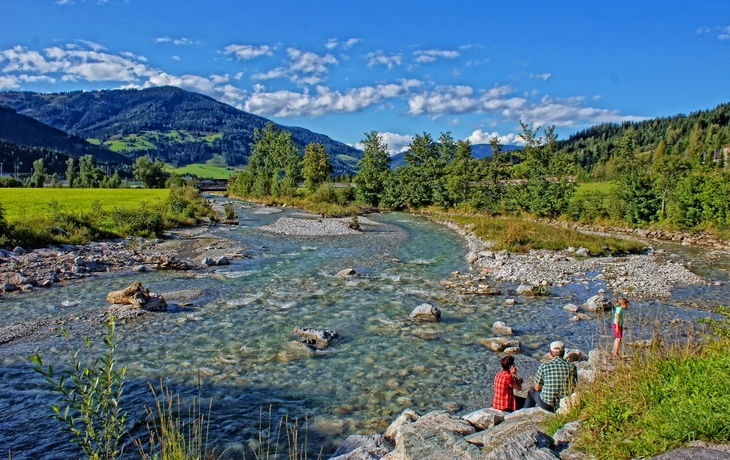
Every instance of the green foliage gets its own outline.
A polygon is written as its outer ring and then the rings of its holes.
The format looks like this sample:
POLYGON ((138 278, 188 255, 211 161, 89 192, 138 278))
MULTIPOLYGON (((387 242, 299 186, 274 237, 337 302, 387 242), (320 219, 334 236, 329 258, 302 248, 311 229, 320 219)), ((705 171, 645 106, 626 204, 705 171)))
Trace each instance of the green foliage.
POLYGON ((730 397, 725 390, 730 384, 730 356, 727 352, 728 339, 712 341, 701 347, 695 346, 691 337, 686 345, 657 347, 642 354, 635 354, 631 363, 617 368, 613 373, 601 375, 583 394, 579 415, 582 419, 582 429, 573 444, 577 448, 602 459, 648 458, 695 440, 725 443, 730 436, 730 426, 727 415, 730 411, 730 397))
POLYGON ((363 204, 371 206, 378 206, 382 198, 386 182, 391 173, 390 166, 390 157, 387 150, 388 146, 382 140, 377 131, 372 131, 365 133, 364 146, 364 157, 358 164, 358 173, 354 180, 356 187, 356 197, 357 201, 363 204))
POLYGON ((165 164, 157 158, 153 163, 147 156, 140 156, 135 162, 132 169, 134 176, 137 180, 141 181, 149 188, 164 188, 167 176, 168 176, 164 171, 165 164))
POLYGON ((709 316, 700 318, 697 320, 698 324, 703 324, 707 325, 713 335, 728 339, 730 338, 730 325, 728 322, 728 318, 730 315, 730 306, 721 307, 717 309, 719 315, 724 317, 721 319, 716 319, 709 316))
MULTIPOLYGON (((126 432, 126 414, 120 406, 126 368, 116 369, 115 351, 116 347, 114 318, 112 317, 103 323, 108 330, 108 334, 103 340, 107 350, 86 364, 79 357, 80 350, 74 353, 69 364, 71 369, 56 373, 51 364, 45 365, 37 353, 29 359, 35 364, 34 370, 42 375, 52 391, 61 397, 61 407, 52 404, 53 417, 64 425, 63 431, 69 434, 72 442, 79 445, 88 459, 111 460, 120 455, 119 441, 126 432)), ((87 335, 86 344, 90 356, 94 356, 90 340, 87 335)), ((64 330, 64 335, 68 340, 68 333, 64 330)))
POLYGON ((43 188, 46 177, 46 170, 44 164, 43 158, 40 158, 33 162, 33 173, 31 177, 31 182, 33 187, 39 188, 43 188))
POLYGON ((326 152, 322 144, 313 143, 306 146, 302 164, 302 175, 304 179, 304 187, 311 193, 322 183, 326 181, 329 176, 334 171, 329 161, 329 157, 326 152))
POLYGON ((225 219, 230 220, 236 219, 236 214, 235 207, 232 202, 231 204, 230 202, 226 202, 223 207, 224 209, 225 219))

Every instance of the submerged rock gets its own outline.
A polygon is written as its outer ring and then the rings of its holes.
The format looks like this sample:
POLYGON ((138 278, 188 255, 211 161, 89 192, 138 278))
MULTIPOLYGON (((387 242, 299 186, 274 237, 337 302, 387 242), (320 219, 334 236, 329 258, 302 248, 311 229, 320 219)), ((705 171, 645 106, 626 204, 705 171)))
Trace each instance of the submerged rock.
POLYGON ((579 311, 579 306, 575 305, 576 304, 569 303, 563 307, 564 310, 569 312, 576 313, 579 311))
POLYGON ((338 332, 331 330, 318 330, 310 328, 304 328, 296 326, 293 331, 294 333, 303 337, 305 339, 301 342, 316 349, 324 349, 329 345, 330 341, 338 336, 338 332))
POLYGON ((479 343, 487 347, 492 351, 497 352, 502 352, 509 348, 520 348, 521 344, 519 340, 513 340, 502 337, 494 337, 496 338, 479 339, 479 343))
POLYGON ((335 274, 335 277, 341 278, 356 275, 357 273, 354 269, 350 268, 348 269, 344 269, 335 274))
POLYGON ((142 308, 146 310, 153 311, 163 310, 167 308, 167 304, 164 297, 158 295, 150 294, 149 289, 144 288, 139 281, 134 281, 130 286, 125 289, 117 291, 113 291, 108 294, 106 300, 113 305, 132 305, 136 308, 142 308))
POLYGON ((507 326, 504 322, 500 321, 496 321, 498 322, 493 323, 492 328, 493 333, 498 336, 513 335, 513 330, 512 328, 507 326))
POLYGON ((409 316, 412 320, 417 321, 423 321, 434 322, 439 321, 441 315, 441 311, 436 307, 430 304, 424 303, 414 309, 409 316))
POLYGON ((587 310, 593 312, 600 312, 610 310, 612 306, 612 304, 605 295, 599 294, 589 298, 584 304, 583 307, 587 310))

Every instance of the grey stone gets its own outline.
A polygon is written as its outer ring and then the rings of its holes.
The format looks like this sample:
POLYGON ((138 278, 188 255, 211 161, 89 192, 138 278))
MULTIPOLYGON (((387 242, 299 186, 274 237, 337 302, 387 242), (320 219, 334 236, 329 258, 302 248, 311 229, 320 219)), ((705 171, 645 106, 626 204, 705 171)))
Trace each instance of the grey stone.
POLYGON ((567 444, 571 442, 573 438, 573 434, 577 431, 580 426, 580 421, 574 421, 567 423, 554 434, 553 438, 556 444, 567 444))
POLYGON ((524 409, 516 411, 508 415, 502 423, 491 428, 465 437, 466 441, 481 447, 488 451, 508 442, 514 437, 524 432, 530 432, 542 430, 542 425, 546 419, 549 413, 538 408, 540 412, 537 412, 532 409, 524 409), (515 417, 509 418, 511 415, 515 415, 515 417))
POLYGON ((463 435, 474 433, 475 429, 470 423, 450 415, 444 411, 434 411, 423 416, 413 423, 403 425, 397 433, 395 449, 386 457, 391 460, 461 459, 478 459, 481 455, 480 449, 464 440, 463 435))
POLYGON ((683 460, 687 459, 698 460, 726 460, 730 459, 730 453, 716 449, 709 448, 689 447, 683 447, 666 452, 652 458, 652 460, 683 460))
POLYGON ((518 340, 512 340, 502 337, 494 337, 496 338, 480 339, 478 342, 495 352, 502 352, 506 349, 511 347, 515 347, 519 348, 521 345, 518 340))
POLYGON ((502 336, 509 335, 513 335, 513 328, 509 327, 502 321, 498 321, 492 324, 492 331, 495 335, 502 336))
POLYGON ((41 285, 43 287, 50 287, 53 283, 54 282, 50 279, 47 279, 43 281, 41 285))
POLYGON ((79 265, 73 265, 71 268, 71 272, 75 274, 82 274, 87 272, 87 270, 85 266, 79 265))
POLYGON ((482 251, 478 253, 479 258, 480 257, 489 259, 493 259, 495 258, 495 254, 491 251, 482 251))
POLYGON ((579 257, 588 257, 590 256, 590 252, 587 248, 581 247, 575 251, 575 255, 579 257))
POLYGON ((506 300, 505 298, 505 304, 508 305, 515 305, 517 303, 515 299, 511 298, 507 298, 506 300))
POLYGON ((225 265, 229 265, 230 263, 229 259, 224 255, 215 259, 215 265, 220 265, 218 266, 225 265))
POLYGON ((201 261, 201 265, 202 265, 206 267, 210 267, 215 265, 215 261, 212 258, 208 257, 204 257, 201 261))
POLYGON ((74 264, 80 266, 84 266, 85 264, 85 259, 82 257, 76 257, 74 260, 74 264))
POLYGON ((521 353, 521 347, 519 346, 512 346, 504 349, 503 352, 507 354, 516 354, 521 353))
POLYGON ((84 265, 86 269, 90 272, 99 272, 106 271, 106 267, 102 264, 98 263, 94 261, 86 261, 84 265))
POLYGON ((19 246, 16 246, 13 250, 12 252, 16 255, 23 255, 27 254, 27 251, 23 248, 19 246))
POLYGON ((384 434, 384 438, 391 440, 395 440, 396 436, 399 431, 404 425, 412 423, 416 421, 420 418, 419 414, 411 409, 405 409, 389 426, 386 430, 384 434))
POLYGON ((478 429, 483 430, 490 428, 502 422, 507 412, 506 412, 491 408, 483 408, 462 416, 462 419, 468 421, 478 429))
POLYGON ((588 363, 593 367, 594 371, 611 371, 615 368, 614 361, 612 356, 609 352, 602 350, 598 349, 594 349, 589 352, 589 358, 588 363))
POLYGON ((16 285, 12 283, 4 283, 2 286, 3 293, 4 292, 11 292, 19 290, 19 287, 16 285))
POLYGON ((570 303, 563 307, 564 310, 569 312, 576 313, 579 311, 579 307, 577 305, 570 303))
POLYGON ((553 444, 553 439, 542 431, 538 430, 532 430, 523 432, 514 436, 504 443, 498 446, 482 457, 482 460, 553 460, 558 458, 550 449, 553 444))
POLYGON ((592 382, 595 380, 595 371, 591 369, 578 369, 577 373, 579 381, 592 382))
POLYGON ((350 268, 349 269, 345 269, 338 272, 335 276, 340 278, 344 277, 353 276, 357 274, 357 273, 354 269, 350 268))
POLYGON ((412 320, 419 321, 423 321, 434 322, 439 321, 441 315, 441 311, 436 307, 430 304, 425 303, 418 306, 413 310, 409 316, 412 320))
POLYGON ((474 252, 469 252, 466 257, 469 264, 473 264, 477 261, 479 257, 478 253, 474 252))
POLYGON ((139 272, 145 272, 147 271, 147 267, 145 265, 141 264, 142 265, 137 265, 132 268, 132 271, 139 272))
POLYGON ((368 460, 372 458, 378 459, 390 452, 393 448, 393 445, 381 435, 368 436, 362 435, 351 435, 339 446, 330 459, 347 460, 357 460, 364 459, 368 460))
POLYGON ((589 298, 584 304, 583 307, 587 310, 593 312, 598 312, 610 310, 612 306, 611 302, 603 295, 599 294, 589 298))

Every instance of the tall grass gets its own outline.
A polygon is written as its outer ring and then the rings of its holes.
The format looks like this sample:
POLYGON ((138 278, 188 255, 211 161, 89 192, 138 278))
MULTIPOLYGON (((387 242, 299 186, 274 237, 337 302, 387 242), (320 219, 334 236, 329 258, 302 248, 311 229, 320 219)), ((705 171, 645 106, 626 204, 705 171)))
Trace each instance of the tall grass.
POLYGON ((653 348, 634 352, 630 359, 619 362, 612 372, 599 373, 595 381, 581 387, 581 403, 568 414, 557 416, 547 422, 546 432, 552 433, 569 420, 581 419, 581 428, 572 444, 575 449, 586 452, 600 459, 623 459, 651 457, 696 440, 727 443, 730 439, 730 395, 727 390, 730 386, 730 337, 717 331, 727 327, 727 321, 709 325, 714 334, 714 339, 707 335, 698 335, 693 327, 683 332, 686 337, 672 343, 659 343, 656 333, 653 348))
POLYGON ((475 235, 495 242, 494 248, 498 250, 504 249, 514 252, 527 252, 532 249, 541 249, 560 250, 571 246, 577 248, 582 246, 588 249, 592 255, 599 255, 633 253, 637 253, 645 249, 645 244, 638 241, 583 233, 573 229, 554 226, 516 217, 459 216, 442 214, 436 218, 452 220, 463 226, 470 225, 475 235))

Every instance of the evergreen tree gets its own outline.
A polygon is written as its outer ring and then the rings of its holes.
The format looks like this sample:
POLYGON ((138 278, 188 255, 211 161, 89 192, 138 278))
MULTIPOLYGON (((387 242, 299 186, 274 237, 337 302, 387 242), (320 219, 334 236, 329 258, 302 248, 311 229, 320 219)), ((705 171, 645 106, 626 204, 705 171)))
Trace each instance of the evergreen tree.
POLYGON ((356 185, 356 199, 361 203, 372 206, 378 206, 380 202, 387 182, 391 174, 390 165, 391 159, 387 151, 388 145, 382 141, 381 136, 375 130, 365 133, 365 138, 362 142, 364 146, 364 158, 357 163, 358 171, 354 181, 356 185))
POLYGON ((323 145, 316 143, 311 143, 306 146, 302 164, 302 175, 304 179, 304 187, 311 193, 322 183, 326 181, 329 176, 334 171, 329 161, 329 155, 327 154, 323 145))

